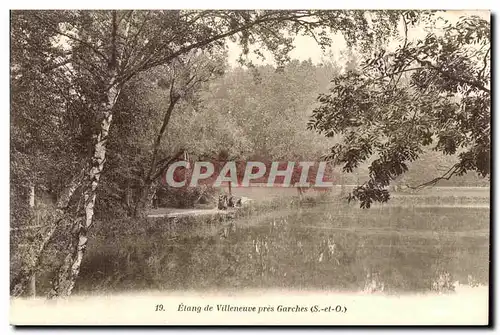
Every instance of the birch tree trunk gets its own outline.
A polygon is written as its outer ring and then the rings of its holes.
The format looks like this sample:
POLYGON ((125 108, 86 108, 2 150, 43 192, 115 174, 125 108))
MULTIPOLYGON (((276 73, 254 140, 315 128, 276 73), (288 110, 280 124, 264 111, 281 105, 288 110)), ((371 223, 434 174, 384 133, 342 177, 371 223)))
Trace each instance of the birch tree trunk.
MULTIPOLYGON (((88 238, 88 232, 93 223, 94 209, 100 177, 104 167, 106 155, 106 145, 113 115, 113 108, 117 100, 120 93, 120 88, 117 84, 113 84, 107 92, 106 102, 102 104, 102 118, 93 153, 88 173, 88 181, 83 192, 84 202, 83 214, 78 216, 74 221, 72 235, 68 247, 68 253, 54 283, 54 294, 58 296, 69 296, 73 289, 80 270, 83 257, 87 246, 88 238)), ((115 83, 116 72, 111 78, 110 83, 115 83)))
POLYGON ((80 172, 72 178, 72 179, 60 194, 57 200, 56 205, 57 209, 65 209, 69 204, 72 197, 75 192, 81 185, 85 177, 86 168, 82 168, 80 172))

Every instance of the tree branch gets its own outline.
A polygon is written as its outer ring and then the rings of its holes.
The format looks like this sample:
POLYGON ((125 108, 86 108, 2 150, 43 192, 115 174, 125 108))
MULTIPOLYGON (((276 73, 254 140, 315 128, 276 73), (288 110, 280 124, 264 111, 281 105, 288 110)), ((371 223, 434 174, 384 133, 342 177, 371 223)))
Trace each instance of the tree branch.
POLYGON ((68 38, 81 44, 89 48, 90 49, 99 56, 106 61, 108 61, 107 56, 91 44, 69 34, 61 32, 60 30, 56 28, 54 24, 52 23, 47 22, 39 16, 35 14, 34 17, 35 17, 43 24, 57 34, 68 38))
POLYGON ((64 60, 59 63, 51 64, 53 65, 43 67, 41 70, 42 73, 47 73, 49 72, 72 62, 72 58, 69 58, 64 60))
POLYGON ((479 80, 483 79, 484 71, 485 71, 488 64, 487 59, 488 56, 490 52, 491 48, 492 47, 490 47, 485 54, 483 61, 484 65, 480 72, 479 71, 478 80, 479 80))
POLYGON ((475 81, 473 81, 458 77, 452 74, 446 72, 437 66, 432 64, 430 61, 425 61, 421 60, 417 57, 413 57, 418 63, 424 66, 426 66, 434 70, 442 75, 442 76, 455 81, 459 83, 466 84, 467 84, 478 89, 490 94, 490 90, 480 83, 475 81))
POLYGON ((180 149, 174 156, 161 160, 165 163, 158 169, 158 171, 152 175, 151 180, 152 181, 157 180, 168 167, 176 160, 184 154, 185 150, 184 149, 180 149))
POLYGON ((237 33, 251 28, 254 26, 265 23, 275 21, 280 22, 310 16, 312 15, 293 15, 275 18, 268 15, 264 15, 253 21, 230 30, 224 33, 219 33, 213 36, 181 48, 179 50, 172 52, 166 56, 160 58, 159 54, 164 53, 164 49, 169 47, 165 46, 156 52, 151 54, 134 68, 125 73, 123 77, 116 79, 122 81, 126 81, 133 77, 137 73, 144 71, 155 66, 168 63, 177 57, 188 52, 193 49, 202 48, 213 42, 220 40, 233 35, 237 33))
POLYGON ((418 190, 429 186, 433 186, 438 182, 441 180, 448 180, 452 177, 458 172, 459 168, 459 164, 458 163, 454 165, 448 170, 448 171, 441 176, 433 179, 429 181, 416 186, 411 186, 407 184, 406 186, 411 189, 416 190, 418 190))
POLYGON ((359 87, 359 88, 363 88, 369 85, 382 80, 388 77, 393 77, 394 75, 401 74, 405 72, 414 71, 425 69, 427 68, 423 67, 412 67, 414 68, 409 68, 398 71, 392 72, 388 74, 378 77, 368 81, 359 87))

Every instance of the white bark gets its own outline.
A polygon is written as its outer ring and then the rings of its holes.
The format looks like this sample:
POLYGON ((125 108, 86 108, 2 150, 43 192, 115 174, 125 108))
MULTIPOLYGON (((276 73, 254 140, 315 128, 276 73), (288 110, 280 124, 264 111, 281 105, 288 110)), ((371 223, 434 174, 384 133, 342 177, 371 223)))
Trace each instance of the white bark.
POLYGON ((86 171, 84 167, 78 175, 74 176, 74 177, 66 187, 60 194, 56 204, 57 209, 63 209, 67 207, 74 193, 81 184, 83 180, 86 171))
POLYGON ((30 186, 29 201, 29 205, 32 210, 35 206, 35 188, 34 184, 32 184, 30 186))
MULTIPOLYGON (((88 174, 90 185, 88 185, 84 192, 84 220, 78 220, 75 230, 75 240, 70 247, 69 254, 59 275, 58 286, 56 289, 58 295, 70 295, 73 289, 78 276, 88 240, 87 232, 92 226, 94 214, 94 209, 100 177, 104 167, 106 155, 106 144, 113 116, 112 111, 120 92, 119 86, 112 86, 107 93, 107 101, 102 107, 102 113, 103 117, 100 126, 100 130, 97 137, 89 173, 88 174)), ((114 83, 114 78, 110 81, 114 83)))
MULTIPOLYGON (((38 218, 38 213, 36 212, 35 205, 35 185, 31 183, 30 187, 29 200, 29 205, 33 214, 35 218, 35 225, 39 225, 38 218)), ((36 274, 34 270, 33 270, 31 274, 30 281, 30 294, 33 298, 36 297, 36 274)))

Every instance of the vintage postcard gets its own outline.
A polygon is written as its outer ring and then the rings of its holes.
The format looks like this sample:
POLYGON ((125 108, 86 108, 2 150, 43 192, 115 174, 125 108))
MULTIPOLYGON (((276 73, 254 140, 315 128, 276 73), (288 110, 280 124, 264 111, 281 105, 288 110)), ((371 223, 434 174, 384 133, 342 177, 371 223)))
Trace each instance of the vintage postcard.
POLYGON ((10 323, 16 325, 489 325, 490 246, 491 38, 490 11, 401 10, 11 10, 10 23, 10 323))

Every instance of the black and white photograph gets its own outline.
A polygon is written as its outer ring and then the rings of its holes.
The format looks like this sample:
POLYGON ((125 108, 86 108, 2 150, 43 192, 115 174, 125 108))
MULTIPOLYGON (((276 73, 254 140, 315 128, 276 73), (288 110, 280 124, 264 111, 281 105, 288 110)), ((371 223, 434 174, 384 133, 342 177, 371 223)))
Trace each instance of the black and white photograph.
POLYGON ((9 322, 13 325, 330 325, 489 325, 491 261, 490 213, 491 139, 491 14, 490 10, 262 9, 231 10, 219 9, 134 10, 100 9, 10 10, 10 113, 9 322))

